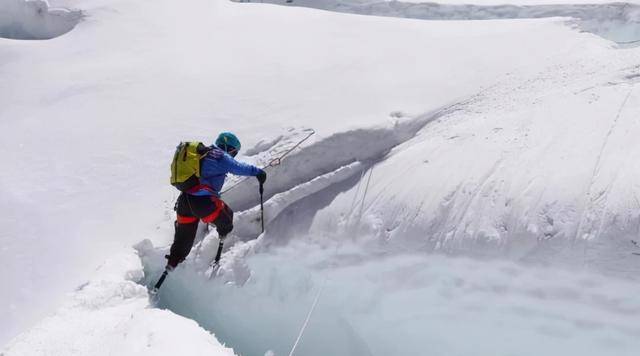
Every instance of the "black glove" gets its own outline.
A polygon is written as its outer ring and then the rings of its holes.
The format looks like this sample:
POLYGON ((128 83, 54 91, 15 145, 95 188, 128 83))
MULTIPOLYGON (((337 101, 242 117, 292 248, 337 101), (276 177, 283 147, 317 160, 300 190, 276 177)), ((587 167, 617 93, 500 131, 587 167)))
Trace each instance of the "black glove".
POLYGON ((261 185, 264 184, 267 178, 267 175, 265 171, 264 170, 260 170, 258 174, 256 176, 257 179, 261 185))

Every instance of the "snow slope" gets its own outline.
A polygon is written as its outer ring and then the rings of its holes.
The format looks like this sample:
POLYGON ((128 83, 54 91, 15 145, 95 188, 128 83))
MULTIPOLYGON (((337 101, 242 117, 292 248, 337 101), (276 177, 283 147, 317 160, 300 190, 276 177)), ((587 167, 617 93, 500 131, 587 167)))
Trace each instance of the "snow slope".
MULTIPOLYGON (((187 138, 209 141, 222 129, 234 129, 242 138, 253 162, 265 162, 277 145, 296 142, 288 127, 314 128, 318 134, 276 168, 270 169, 267 204, 268 231, 259 243, 239 244, 226 255, 228 289, 203 281, 211 251, 208 247, 169 280, 160 304, 196 320, 236 349, 262 353, 273 347, 280 355, 291 343, 321 277, 312 263, 334 263, 334 242, 349 239, 354 245, 353 272, 343 277, 340 268, 328 268, 335 294, 327 301, 371 316, 354 321, 354 314, 326 311, 328 327, 347 319, 350 338, 335 344, 338 355, 353 345, 362 354, 393 350, 419 353, 421 333, 405 342, 380 337, 391 314, 411 319, 418 299, 446 304, 448 293, 470 294, 465 303, 448 305, 442 321, 458 318, 452 327, 468 326, 462 334, 469 337, 479 330, 501 334, 511 330, 514 344, 503 344, 491 338, 475 339, 486 353, 508 354, 542 334, 557 342, 533 345, 531 352, 562 353, 580 345, 597 356, 618 348, 620 356, 637 348, 637 305, 628 299, 638 288, 617 278, 637 275, 639 267, 629 242, 640 224, 635 197, 637 153, 632 144, 638 100, 635 90, 637 50, 619 49, 606 39, 568 27, 563 19, 463 21, 429 21, 359 16, 269 5, 197 0, 186 6, 163 0, 153 3, 93 0, 56 2, 52 5, 81 9, 86 16, 71 32, 48 41, 0 40, 0 149, 10 170, 0 174, 2 260, 7 262, 2 279, 6 292, 0 296, 1 344, 49 313, 106 258, 122 251, 131 259, 130 245, 149 237, 158 248, 140 244, 146 272, 142 283, 150 283, 160 271, 163 252, 172 237, 172 204, 176 194, 167 183, 167 162, 177 141, 187 138), (615 275, 610 280, 589 273, 586 284, 604 285, 584 291, 571 273, 558 272, 558 280, 528 278, 532 292, 507 272, 488 284, 515 291, 501 296, 510 307, 505 320, 498 316, 502 309, 485 308, 477 322, 458 311, 479 306, 494 292, 469 293, 465 286, 477 277, 467 270, 492 276, 501 264, 479 262, 433 257, 434 271, 423 265, 425 257, 405 256, 406 251, 430 252, 435 250, 453 254, 505 256, 522 261, 577 266, 615 275), (434 289, 419 280, 432 271, 457 288, 434 289), (305 266, 293 258, 318 245, 326 247, 305 266), (285 321, 279 335, 238 332, 246 327, 279 330, 278 317, 285 321), (576 286, 548 296, 543 291, 564 283, 576 286), (251 269, 281 273, 293 286, 251 269), (531 314, 541 317, 534 333, 525 326, 531 314), (377 300, 386 307, 378 314, 365 302, 377 300), (349 289, 370 272, 374 281, 349 289), (280 301, 291 301, 291 313, 270 313, 284 309, 280 301), (377 270, 375 262, 382 253, 390 256, 377 270), (584 326, 597 333, 594 347, 584 326), (397 284, 384 284, 385 270, 397 284), (230 309, 208 309, 215 301, 230 309), (584 300, 585 309, 568 306, 584 300), (287 244, 294 236, 302 246, 287 244), (377 332, 366 325, 383 325, 377 332), (255 287, 237 288, 248 281, 255 287), (579 317, 591 313, 597 320, 579 317)), ((190 329, 178 338, 216 352, 229 352, 195 326, 166 311, 147 310, 146 292, 109 267, 116 277, 99 277, 88 284, 117 285, 115 304, 93 310, 72 304, 7 344, 7 354, 66 354, 77 346, 80 353, 111 352, 134 355, 141 346, 123 336, 127 328, 163 335, 174 321, 190 329), (95 322, 79 340, 63 329, 82 328, 87 321, 95 322)), ((422 327, 440 331, 436 354, 465 354, 471 349, 459 348, 449 329, 423 323, 429 315, 392 326, 399 332, 422 327)), ((256 188, 249 185, 225 196, 236 210, 250 209, 257 203, 256 188)), ((237 241, 256 238, 255 210, 240 212, 237 241)), ((85 295, 85 288, 73 293, 74 298, 97 300, 114 293, 111 286, 85 295)), ((547 274, 551 271, 513 265, 517 275, 547 274)), ((306 350, 321 350, 325 334, 316 332, 306 350)), ((152 351, 164 346, 160 341, 149 343, 152 351)), ((210 234, 201 246, 216 244, 210 234)))

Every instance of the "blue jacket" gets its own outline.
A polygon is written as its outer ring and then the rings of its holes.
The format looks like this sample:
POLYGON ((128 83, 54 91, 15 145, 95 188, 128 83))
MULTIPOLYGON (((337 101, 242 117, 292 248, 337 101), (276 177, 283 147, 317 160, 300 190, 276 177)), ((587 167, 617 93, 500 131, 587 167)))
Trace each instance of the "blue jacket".
POLYGON ((255 166, 237 161, 227 153, 212 145, 213 149, 201 160, 200 179, 200 184, 207 186, 188 194, 200 196, 212 196, 210 195, 220 196, 220 192, 224 184, 227 173, 231 173, 235 175, 246 176, 256 176, 261 170, 255 166))

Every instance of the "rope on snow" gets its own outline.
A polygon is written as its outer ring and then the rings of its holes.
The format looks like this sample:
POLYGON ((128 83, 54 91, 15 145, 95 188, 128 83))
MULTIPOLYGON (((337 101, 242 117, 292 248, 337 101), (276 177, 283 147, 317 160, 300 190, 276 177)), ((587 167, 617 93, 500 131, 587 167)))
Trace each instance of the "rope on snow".
MULTIPOLYGON (((261 169, 265 169, 269 167, 274 167, 280 165, 282 160, 285 157, 298 147, 313 135, 316 133, 314 129, 309 129, 312 131, 308 135, 278 157, 271 159, 268 164, 261 169)), ((220 195, 232 190, 249 179, 251 177, 246 177, 221 192, 220 195)))

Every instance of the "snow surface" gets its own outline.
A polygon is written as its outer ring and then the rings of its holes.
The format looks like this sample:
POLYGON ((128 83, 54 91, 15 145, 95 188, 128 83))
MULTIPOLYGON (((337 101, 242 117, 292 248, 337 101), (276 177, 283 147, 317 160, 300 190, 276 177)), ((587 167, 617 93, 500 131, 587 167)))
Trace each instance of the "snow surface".
POLYGON ((631 242, 639 228, 637 122, 640 97, 636 89, 638 49, 623 49, 595 34, 582 32, 558 18, 469 21, 430 21, 333 13, 303 8, 197 0, 186 6, 170 1, 54 1, 51 5, 79 9, 87 16, 71 31, 50 41, 0 40, 0 149, 7 168, 0 176, 2 282, 0 342, 8 355, 177 353, 172 347, 194 345, 193 352, 232 354, 197 325, 163 309, 150 309, 145 287, 159 276, 172 235, 174 190, 167 184, 167 161, 179 139, 212 140, 219 130, 235 130, 243 140, 249 162, 264 164, 314 129, 317 133, 268 173, 266 212, 267 232, 259 237, 254 179, 224 195, 238 213, 236 236, 229 239, 220 270, 208 281, 216 234, 205 234, 183 266, 170 275, 160 294, 159 306, 193 319, 242 355, 287 354, 319 289, 319 304, 301 341, 299 354, 533 354, 632 355, 639 345, 637 283, 640 261, 631 242), (120 255, 104 265, 95 278, 88 275, 103 259, 120 255), (137 247, 145 271, 130 246, 144 239, 137 247), (169 345, 166 334, 184 329, 169 345))

